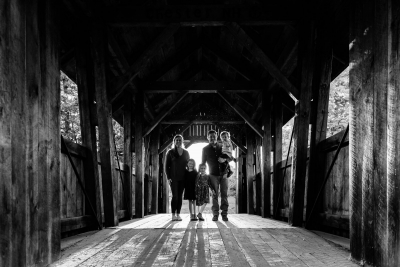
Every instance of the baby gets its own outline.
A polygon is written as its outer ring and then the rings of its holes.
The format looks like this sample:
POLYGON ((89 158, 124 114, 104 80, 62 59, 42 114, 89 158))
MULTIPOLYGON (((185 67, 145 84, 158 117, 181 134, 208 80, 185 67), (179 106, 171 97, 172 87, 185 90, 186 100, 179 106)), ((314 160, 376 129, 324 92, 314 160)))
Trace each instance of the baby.
POLYGON ((229 161, 232 160, 236 161, 236 159, 234 159, 232 155, 233 147, 232 143, 230 139, 230 133, 226 131, 222 131, 220 135, 222 146, 222 155, 219 157, 227 160, 223 163, 219 163, 220 175, 224 177, 225 178, 230 177, 233 173, 230 168, 229 161))

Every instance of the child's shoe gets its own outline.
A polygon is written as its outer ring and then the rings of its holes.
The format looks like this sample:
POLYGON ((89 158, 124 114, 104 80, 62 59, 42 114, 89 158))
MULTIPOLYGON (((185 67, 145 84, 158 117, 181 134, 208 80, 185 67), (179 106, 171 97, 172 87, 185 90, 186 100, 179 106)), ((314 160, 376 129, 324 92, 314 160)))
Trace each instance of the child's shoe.
POLYGON ((182 219, 179 214, 176 216, 176 221, 182 221, 182 219))
POLYGON ((172 214, 172 221, 176 221, 177 219, 177 218, 175 214, 172 214))
POLYGON ((191 221, 197 221, 198 220, 195 214, 191 214, 191 221))
POLYGON ((200 221, 204 221, 204 218, 202 217, 202 213, 198 213, 197 217, 199 220, 200 221))

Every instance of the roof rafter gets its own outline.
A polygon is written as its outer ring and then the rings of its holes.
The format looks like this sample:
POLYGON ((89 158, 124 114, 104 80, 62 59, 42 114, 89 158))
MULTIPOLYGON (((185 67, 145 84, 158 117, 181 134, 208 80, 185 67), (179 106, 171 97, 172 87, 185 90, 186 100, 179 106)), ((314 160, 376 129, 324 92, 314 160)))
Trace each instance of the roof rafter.
POLYGON ((143 84, 143 88, 144 92, 149 93, 170 93, 179 92, 202 93, 215 93, 219 91, 233 92, 248 93, 252 91, 258 91, 264 89, 258 86, 253 83, 239 82, 210 81, 195 81, 191 82, 181 81, 174 81, 172 82, 151 82, 143 84))
POLYGON ((251 52, 254 56, 260 63, 270 74, 295 101, 299 98, 299 92, 297 88, 289 81, 285 75, 283 75, 279 69, 272 61, 262 50, 246 33, 237 23, 231 22, 233 23, 227 23, 226 26, 238 41, 251 52))
POLYGON ((154 55, 157 50, 160 49, 163 44, 172 36, 176 33, 180 26, 176 24, 170 24, 140 55, 140 56, 127 70, 123 76, 119 77, 112 83, 111 89, 112 87, 113 96, 111 97, 111 101, 117 98, 124 90, 129 83, 138 75, 140 71, 149 61, 154 55))

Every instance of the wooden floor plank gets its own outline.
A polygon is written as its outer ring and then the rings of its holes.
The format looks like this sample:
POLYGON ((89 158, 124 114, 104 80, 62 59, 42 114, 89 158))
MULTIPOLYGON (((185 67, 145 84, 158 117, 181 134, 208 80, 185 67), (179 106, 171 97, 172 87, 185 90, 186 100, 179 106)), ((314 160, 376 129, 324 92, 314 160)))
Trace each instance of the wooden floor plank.
POLYGON ((156 244, 163 236, 162 234, 164 230, 162 229, 155 229, 150 231, 148 236, 144 241, 139 248, 138 248, 141 252, 135 261, 133 266, 140 266, 145 262, 148 255, 152 249, 156 244))
POLYGON ((225 248, 232 264, 232 266, 242 267, 247 266, 251 266, 247 260, 246 259, 243 248, 240 246, 235 238, 232 233, 232 230, 228 228, 224 229, 219 229, 222 237, 225 248))
POLYGON ((171 214, 160 214, 125 222, 117 227, 102 230, 73 242, 73 245, 68 245, 69 239, 65 240, 64 247, 69 247, 62 251, 62 258, 56 262, 52 266, 167 266, 286 266, 292 267, 319 266, 327 267, 346 266, 358 266, 348 260, 349 252, 333 245, 317 235, 305 229, 292 227, 283 222, 261 218, 260 216, 243 214, 230 214, 227 222, 220 220, 213 222, 211 214, 203 214, 205 221, 190 221, 189 214, 181 214, 183 221, 171 221, 171 214))
POLYGON ((246 229, 232 229, 232 232, 235 239, 236 239, 244 254, 251 266, 261 266, 270 267, 269 263, 265 260, 263 256, 252 243, 244 231, 249 231, 246 229))
POLYGON ((196 234, 196 247, 194 255, 194 261, 192 266, 197 267, 208 267, 212 266, 211 261, 211 253, 210 246, 208 229, 197 229, 196 234))
POLYGON ((132 229, 124 229, 113 235, 115 239, 114 241, 80 264, 79 266, 86 267, 108 266, 104 263, 108 262, 107 260, 113 253, 127 242, 134 236, 140 232, 142 230, 132 229))
POLYGON ((224 244, 220 233, 219 229, 208 229, 209 237, 210 248, 211 258, 211 262, 212 266, 231 266, 231 263, 224 244))

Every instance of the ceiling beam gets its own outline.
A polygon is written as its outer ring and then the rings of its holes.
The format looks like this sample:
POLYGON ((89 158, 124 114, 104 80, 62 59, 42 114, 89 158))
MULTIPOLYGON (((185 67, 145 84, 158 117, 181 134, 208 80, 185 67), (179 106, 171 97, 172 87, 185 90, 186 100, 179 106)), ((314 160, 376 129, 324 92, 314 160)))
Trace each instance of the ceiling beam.
POLYGON ((181 23, 182 26, 222 26, 227 22, 235 21, 244 25, 274 25, 291 24, 302 17, 308 15, 303 12, 299 12, 299 8, 293 4, 286 6, 274 4, 272 5, 194 5, 144 6, 122 5, 107 7, 101 10, 99 16, 106 19, 106 22, 114 26, 147 27, 161 27, 171 23, 181 23))
MULTIPOLYGON (((192 124, 245 124, 245 121, 232 121, 208 120, 204 119, 206 120, 197 119, 192 121, 192 124)), ((161 124, 185 124, 191 122, 188 120, 180 119, 182 120, 174 120, 162 121, 161 124)))
POLYGON ((258 91, 263 89, 263 88, 253 83, 239 82, 208 81, 195 81, 191 82, 179 81, 175 81, 173 82, 152 82, 144 83, 142 87, 145 93, 170 93, 179 92, 202 93, 215 93, 219 91, 233 92, 240 93, 249 93, 253 91, 258 91))
MULTIPOLYGON (((116 60, 120 63, 120 67, 123 73, 125 73, 129 69, 129 65, 123 52, 114 37, 113 33, 108 28, 108 39, 109 49, 113 52, 116 57, 116 60)), ((148 116, 149 116, 150 120, 154 120, 154 111, 146 95, 144 95, 144 107, 148 116)), ((134 93, 137 89, 138 90, 136 85, 133 80, 130 83, 134 93)), ((114 101, 116 100, 115 98, 114 101)))
POLYGON ((126 71, 123 75, 119 77, 114 81, 112 82, 110 87, 113 94, 111 98, 111 102, 117 98, 121 94, 122 94, 127 85, 138 75, 142 68, 146 66, 149 61, 168 39, 176 33, 180 26, 176 24, 172 24, 165 28, 164 30, 140 55, 140 56, 126 71))
POLYGON ((247 80, 250 81, 255 81, 259 80, 258 78, 254 76, 253 72, 250 70, 253 69, 249 66, 244 65, 243 63, 233 56, 229 54, 217 45, 205 39, 203 40, 202 41, 202 46, 220 59, 230 66, 247 80))
POLYGON ((188 95, 188 92, 186 92, 180 94, 173 103, 173 104, 162 111, 160 113, 150 124, 144 131, 143 133, 143 137, 147 136, 162 120, 166 116, 188 95))
POLYGON ((184 48, 183 49, 179 49, 177 53, 171 58, 167 60, 159 67, 155 70, 151 72, 143 78, 143 80, 148 81, 156 81, 162 77, 171 70, 182 62, 201 48, 199 40, 195 40, 197 41, 192 42, 184 48))
POLYGON ((227 94, 223 92, 218 92, 218 93, 221 97, 237 114, 242 117, 251 128, 262 138, 263 138, 263 131, 260 126, 257 125, 251 118, 251 117, 246 114, 238 105, 233 103, 233 102, 227 94))
POLYGON ((234 144, 235 145, 246 154, 247 154, 247 148, 241 144, 240 143, 240 142, 236 140, 233 136, 229 137, 231 138, 231 140, 234 144))
POLYGON ((292 98, 295 100, 299 99, 299 92, 297 88, 289 81, 285 75, 283 75, 279 69, 272 61, 262 50, 247 34, 237 23, 227 23, 226 26, 234 36, 242 45, 248 49, 259 62, 292 98))

